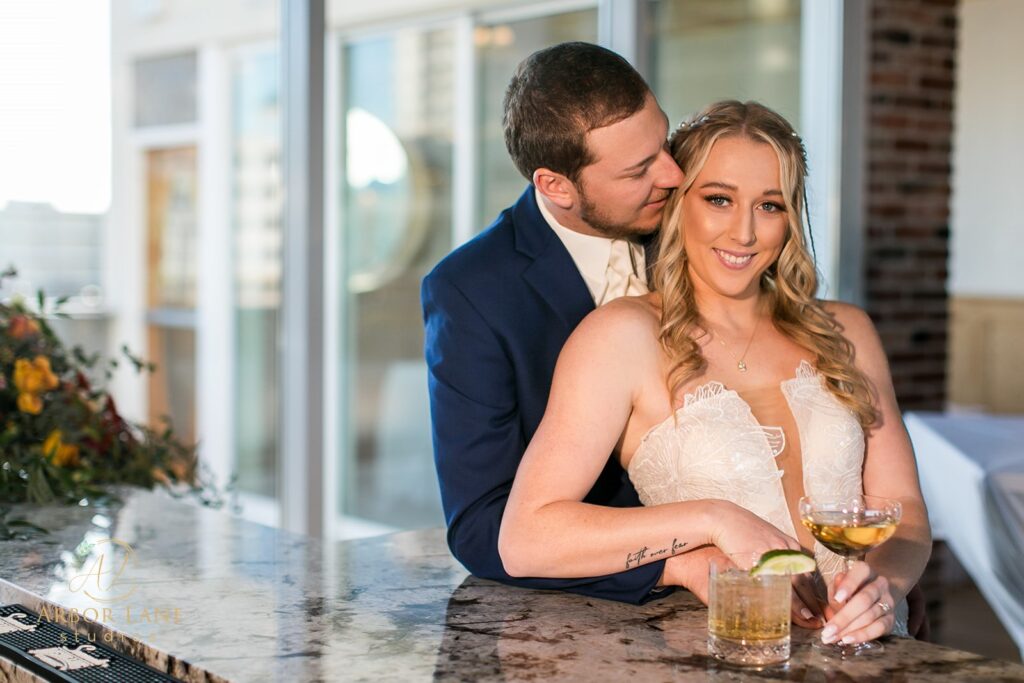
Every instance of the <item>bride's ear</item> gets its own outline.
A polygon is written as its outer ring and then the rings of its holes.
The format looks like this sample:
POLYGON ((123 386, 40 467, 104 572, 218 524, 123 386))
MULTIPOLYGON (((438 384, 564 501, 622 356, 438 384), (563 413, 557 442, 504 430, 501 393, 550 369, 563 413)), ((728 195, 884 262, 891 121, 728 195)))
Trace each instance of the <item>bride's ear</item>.
POLYGON ((541 195, 560 208, 567 210, 571 209, 577 204, 579 197, 575 184, 564 175, 543 167, 534 170, 533 183, 541 195))

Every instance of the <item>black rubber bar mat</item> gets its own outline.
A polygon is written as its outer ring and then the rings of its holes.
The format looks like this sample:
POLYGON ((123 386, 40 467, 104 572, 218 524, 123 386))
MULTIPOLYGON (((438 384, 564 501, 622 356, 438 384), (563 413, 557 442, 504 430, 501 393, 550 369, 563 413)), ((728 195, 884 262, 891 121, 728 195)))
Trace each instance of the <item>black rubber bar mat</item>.
POLYGON ((39 616, 34 612, 20 605, 0 605, 0 656, 8 659, 46 681, 96 683, 181 683, 180 680, 104 646, 98 636, 93 643, 87 638, 39 616))

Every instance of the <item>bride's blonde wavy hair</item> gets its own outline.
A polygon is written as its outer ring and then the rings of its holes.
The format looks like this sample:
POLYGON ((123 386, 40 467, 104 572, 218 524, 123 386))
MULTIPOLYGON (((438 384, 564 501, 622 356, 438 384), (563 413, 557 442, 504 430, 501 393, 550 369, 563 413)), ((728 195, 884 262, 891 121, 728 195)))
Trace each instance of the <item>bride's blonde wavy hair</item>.
POLYGON ((665 211, 653 276, 653 286, 662 296, 662 317, 660 340, 671 362, 667 383, 671 396, 676 397, 684 385, 707 366, 697 340, 709 331, 697 306, 684 241, 683 198, 704 165, 714 143, 724 137, 743 137, 770 145, 777 154, 789 228, 779 258, 761 275, 761 291, 766 294, 775 328, 814 355, 816 370, 824 377, 828 390, 856 415, 865 430, 878 419, 868 378, 854 365, 854 346, 840 333, 838 324, 816 299, 818 281, 813 259, 806 245, 803 219, 807 165, 803 144, 789 123, 779 114, 756 102, 727 101, 714 103, 683 124, 670 136, 670 152, 685 174, 685 182, 675 191, 665 211))

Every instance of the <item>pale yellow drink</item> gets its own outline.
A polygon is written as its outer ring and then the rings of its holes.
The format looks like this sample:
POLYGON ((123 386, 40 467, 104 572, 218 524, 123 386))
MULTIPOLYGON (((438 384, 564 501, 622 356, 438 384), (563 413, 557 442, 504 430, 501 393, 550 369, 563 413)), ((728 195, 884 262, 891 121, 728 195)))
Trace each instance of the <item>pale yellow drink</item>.
POLYGON ((831 551, 845 557, 858 557, 889 539, 896 531, 899 520, 883 511, 866 510, 853 513, 829 511, 818 511, 808 514, 802 521, 816 539, 831 551))
MULTIPOLYGON (((902 515, 902 505, 898 500, 874 496, 857 494, 852 496, 835 498, 803 496, 798 503, 802 523, 820 543, 831 551, 843 557, 847 573, 852 570, 857 560, 862 560, 867 552, 885 542, 895 534, 902 515)), ((840 657, 873 655, 885 651, 881 643, 873 641, 845 645, 841 643, 827 645, 816 639, 812 646, 828 656, 840 657)))
POLYGON ((770 575, 750 576, 749 569, 758 559, 757 555, 733 555, 728 562, 719 557, 712 560, 710 572, 709 599, 708 646, 710 655, 727 662, 743 666, 761 667, 786 662, 790 655, 791 576, 785 575, 770 575))

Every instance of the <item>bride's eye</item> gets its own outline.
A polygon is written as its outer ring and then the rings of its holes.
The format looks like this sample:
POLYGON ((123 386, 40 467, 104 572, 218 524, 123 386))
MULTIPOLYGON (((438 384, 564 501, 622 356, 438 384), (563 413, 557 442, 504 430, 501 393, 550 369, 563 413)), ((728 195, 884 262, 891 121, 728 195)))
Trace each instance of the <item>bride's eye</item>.
POLYGON ((705 201, 717 207, 723 207, 727 206, 729 202, 729 198, 725 196, 721 195, 710 195, 705 197, 705 201))

